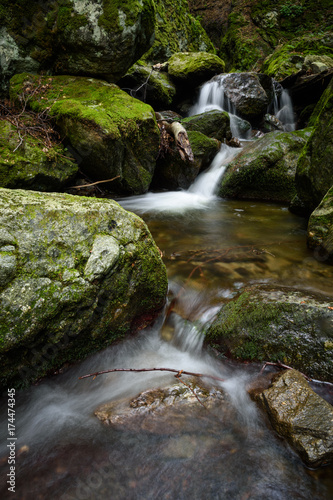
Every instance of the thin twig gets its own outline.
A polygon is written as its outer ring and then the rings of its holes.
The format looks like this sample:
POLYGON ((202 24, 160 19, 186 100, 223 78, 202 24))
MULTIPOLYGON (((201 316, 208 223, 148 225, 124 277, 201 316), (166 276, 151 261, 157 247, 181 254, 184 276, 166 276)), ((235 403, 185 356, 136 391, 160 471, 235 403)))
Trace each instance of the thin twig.
POLYGON ((110 369, 89 374, 79 377, 79 380, 84 379, 90 377, 95 377, 102 374, 114 372, 141 372, 162 371, 173 372, 180 376, 185 375, 192 376, 200 378, 208 378, 219 381, 224 381, 225 379, 216 376, 191 372, 186 371, 167 368, 143 368, 139 369, 129 368, 117 368, 113 369, 110 369))
POLYGON ((175 376, 180 382, 190 389, 190 390, 201 405, 206 409, 207 409, 203 402, 202 402, 194 391, 192 387, 184 382, 185 381, 181 380, 181 375, 183 372, 181 369, 175 376))
MULTIPOLYGON (((292 370, 293 368, 278 361, 279 362, 265 362, 263 366, 260 371, 260 373, 263 373, 264 369, 265 371, 266 366, 274 366, 279 368, 284 369, 292 370)), ((312 379, 301 372, 299 372, 306 380, 311 381, 312 379)))
POLYGON ((77 186, 71 186, 67 189, 79 189, 89 187, 102 183, 110 182, 120 177, 120 175, 117 176, 111 179, 103 180, 94 182, 89 184, 85 184, 77 186))

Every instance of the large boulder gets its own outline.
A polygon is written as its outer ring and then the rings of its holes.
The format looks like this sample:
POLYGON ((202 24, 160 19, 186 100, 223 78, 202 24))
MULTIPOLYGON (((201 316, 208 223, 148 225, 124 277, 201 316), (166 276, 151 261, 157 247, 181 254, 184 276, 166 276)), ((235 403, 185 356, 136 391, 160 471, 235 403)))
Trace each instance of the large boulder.
POLYGON ((333 261, 333 185, 328 191, 319 205, 312 213, 308 222, 307 235, 307 241, 309 248, 313 249, 316 259, 323 262, 332 263, 333 261))
POLYGON ((313 391, 303 376, 295 370, 287 370, 277 376, 270 387, 254 398, 266 412, 273 427, 282 437, 286 438, 292 447, 301 457, 307 466, 314 467, 326 465, 333 461, 333 409, 331 405, 313 391))
POLYGON ((309 214, 318 206, 324 196, 333 184, 333 112, 333 78, 318 103, 310 120, 311 125, 313 125, 313 131, 301 154, 297 165, 296 178, 296 184, 298 196, 303 207, 306 213, 309 214))
POLYGON ((60 367, 65 363, 80 359, 122 337, 130 331, 135 331, 149 323, 164 304, 167 287, 166 269, 161 260, 160 254, 145 224, 139 217, 124 210, 113 200, 87 198, 55 193, 39 193, 31 191, 0 189, 0 333, 1 387, 18 387, 23 386, 60 367))
MULTIPOLYGON (((17 128, 7 120, 0 120, 0 148, 1 152, 0 163, 0 187, 31 189, 39 191, 58 191, 64 188, 69 182, 73 180, 78 170, 78 166, 74 158, 64 147, 61 143, 54 145, 45 145, 39 138, 29 134, 25 135, 23 130, 20 136, 17 128)), ((25 114, 20 115, 21 125, 31 126, 31 121, 27 124, 29 117, 24 121, 25 114)), ((38 126, 35 122, 33 125, 38 126)))
POLYGON ((16 73, 39 71, 49 71, 60 74, 85 75, 104 78, 113 83, 126 73, 127 69, 134 63, 152 46, 154 39, 155 9, 153 0, 129 0, 118 2, 68 0, 60 2, 49 0, 42 3, 30 0, 21 2, 10 2, 5 8, 1 7, 0 16, 2 28, 0 34, 1 60, 3 64, 2 85, 5 89, 7 80, 16 73))
POLYGON ((228 98, 234 108, 235 112, 241 117, 250 121, 260 121, 266 112, 271 99, 270 92, 272 89, 271 81, 264 76, 266 75, 258 75, 254 73, 232 73, 223 76, 223 81, 221 82, 223 86, 225 96, 228 98), (270 88, 267 88, 267 82, 270 88))
POLYGON ((110 185, 114 191, 123 194, 140 194, 146 192, 151 182, 159 149, 159 131, 153 109, 148 105, 130 96, 115 85, 91 78, 62 76, 48 77, 39 77, 35 75, 21 74, 11 78, 11 98, 19 103, 22 92, 26 97, 32 110, 40 112, 46 109, 70 145, 82 170, 94 180, 105 180, 117 177, 110 185))
POLYGON ((299 370, 311 377, 333 382, 333 342, 332 338, 333 312, 332 302, 328 302, 326 298, 321 296, 315 296, 292 289, 267 288, 263 286, 248 289, 223 306, 206 333, 205 342, 213 346, 224 354, 236 359, 256 361, 282 362, 299 370))
POLYGON ((311 132, 310 128, 295 132, 272 132, 246 146, 229 164, 221 181, 218 194, 222 197, 252 199, 271 200, 285 202, 290 202, 296 193, 295 177, 297 162, 303 148, 311 132))

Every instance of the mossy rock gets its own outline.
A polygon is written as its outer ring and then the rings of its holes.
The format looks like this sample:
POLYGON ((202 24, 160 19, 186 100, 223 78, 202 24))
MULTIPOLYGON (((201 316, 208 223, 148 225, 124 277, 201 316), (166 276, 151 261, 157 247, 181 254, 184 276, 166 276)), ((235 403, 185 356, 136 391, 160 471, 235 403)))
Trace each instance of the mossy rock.
POLYGON ((327 302, 324 298, 314 296, 294 290, 257 287, 243 292, 237 297, 224 305, 207 331, 205 338, 205 342, 231 358, 246 361, 275 362, 279 361, 301 371, 310 377, 333 382, 333 350, 332 333, 333 317, 332 302, 327 302))
MULTIPOLYGON (((1 152, 0 163, 0 187, 30 189, 40 191, 58 191, 63 189, 69 182, 73 180, 78 170, 78 166, 75 160, 62 144, 47 147, 38 139, 28 134, 24 137, 22 143, 16 127, 6 120, 0 120, 0 148, 1 152)), ((24 115, 22 115, 20 120, 24 120, 24 115)))
POLYGON ((0 32, 1 45, 6 46, 6 52, 3 82, 3 87, 12 75, 26 71, 46 71, 59 74, 86 75, 107 78, 110 82, 114 82, 124 75, 130 66, 138 60, 153 44, 155 23, 155 5, 153 0, 99 0, 95 1, 65 0, 57 2, 47 0, 42 4, 35 0, 15 0, 8 2, 0 0, 0 23, 3 28, 0 32))
POLYGON ((309 122, 313 127, 313 131, 307 143, 304 147, 297 164, 296 179, 297 194, 302 204, 305 208, 305 213, 310 214, 319 204, 324 196, 333 184, 333 112, 333 79, 332 79, 315 108, 309 122))
POLYGON ((133 65, 124 77, 116 83, 120 86, 120 87, 132 96, 150 105, 156 110, 169 109, 172 105, 176 93, 176 89, 167 72, 163 71, 159 71, 141 61, 140 61, 133 65))
POLYGON ((315 258, 321 261, 333 264, 333 186, 328 191, 319 205, 312 213, 309 220, 308 227, 307 240, 309 248, 313 249, 315 258))
POLYGON ((228 113, 216 110, 212 110, 207 112, 185 118, 181 120, 182 125, 184 126, 187 131, 197 131, 209 137, 214 138, 222 142, 224 139, 231 140, 230 122, 230 118, 228 113))
POLYGON ((327 67, 331 67, 333 52, 332 48, 330 44, 326 45, 326 39, 327 35, 315 35, 310 34, 295 38, 289 42, 279 45, 272 54, 267 57, 262 66, 262 71, 277 80, 281 80, 303 69, 313 71, 311 65, 314 61, 325 62, 327 67))
POLYGON ((39 77, 34 75, 22 74, 11 78, 11 98, 18 102, 20 93, 27 89, 36 89, 39 85, 41 90, 30 96, 29 105, 34 111, 48 110, 63 136, 67 138, 77 158, 81 169, 94 180, 104 180, 118 177, 108 186, 115 192, 123 194, 139 194, 147 191, 152 178, 159 149, 159 131, 153 109, 148 105, 130 96, 115 85, 91 78, 62 76, 48 77, 39 77))
POLYGON ((215 49, 210 39, 201 25, 199 20, 193 17, 190 13, 188 2, 187 0, 180 0, 176 2, 173 0, 155 0, 156 17, 155 34, 155 39, 152 47, 143 57, 144 60, 154 63, 167 61, 174 53, 181 52, 194 52, 203 51, 215 54, 215 49))
POLYGON ((203 83, 213 77, 213 76, 224 72, 225 64, 218 56, 204 52, 197 52, 193 53, 187 52, 175 53, 168 61, 168 73, 175 82, 181 85, 185 85, 188 87, 193 88, 203 83))
POLYGON ((24 386, 44 375, 59 368, 65 363, 81 359, 149 323, 163 305, 167 290, 166 270, 156 246, 145 224, 139 217, 124 210, 113 200, 96 199, 53 193, 39 193, 31 191, 0 189, 0 333, 1 387, 24 386))
POLYGON ((295 177, 297 162, 303 148, 311 132, 310 128, 295 132, 271 132, 246 146, 229 164, 221 181, 218 193, 220 197, 267 200, 285 202, 290 202, 296 194, 295 177))
POLYGON ((163 157, 158 160, 152 185, 154 188, 175 190, 180 188, 187 189, 193 182, 201 170, 208 168, 218 151, 221 143, 215 139, 208 137, 200 132, 188 130, 188 136, 194 157, 194 162, 182 160, 175 145, 173 144, 170 151, 163 157))

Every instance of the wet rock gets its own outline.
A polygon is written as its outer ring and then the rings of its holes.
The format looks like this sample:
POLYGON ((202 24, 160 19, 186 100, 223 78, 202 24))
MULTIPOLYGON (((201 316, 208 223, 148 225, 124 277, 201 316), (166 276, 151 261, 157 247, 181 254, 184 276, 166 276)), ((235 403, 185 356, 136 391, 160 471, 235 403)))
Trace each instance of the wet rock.
POLYGON ((227 74, 223 80, 223 85, 225 94, 234 106, 238 115, 250 121, 257 121, 261 119, 266 112, 270 100, 262 84, 258 75, 253 73, 230 73, 232 74, 227 74))
POLYGON ((164 388, 146 390, 133 398, 129 398, 104 404, 95 410, 95 416, 105 424, 115 428, 137 432, 142 431, 155 434, 176 434, 186 428, 186 432, 194 432, 202 429, 204 420, 211 421, 211 412, 217 409, 223 405, 224 410, 229 407, 229 411, 233 411, 228 398, 223 391, 212 388, 206 388, 198 382, 186 378, 186 383, 191 386, 192 390, 180 383, 164 388), (199 403, 196 396, 200 399, 205 408, 199 403))
POLYGON ((304 146, 311 133, 311 129, 304 130, 290 133, 277 131, 266 134, 261 138, 245 146, 241 152, 229 163, 220 183, 218 194, 222 197, 267 200, 290 202, 296 194, 295 178, 297 162, 304 146))
POLYGON ((132 330, 136 330, 149 324, 163 305, 167 290, 166 271, 157 248, 144 222, 138 217, 124 210, 113 200, 96 199, 53 193, 39 193, 31 191, 0 189, 0 356, 1 368, 0 387, 23 386, 50 372, 60 368, 64 363, 83 358, 89 354, 110 344, 132 330))
POLYGON ((291 289, 267 288, 262 286, 249 288, 223 306, 206 333, 205 342, 232 358, 243 360, 281 362, 301 371, 310 377, 333 382, 333 304, 320 295, 317 296, 291 289))
POLYGON ((40 77, 23 73, 11 79, 11 98, 19 103, 19 95, 28 88, 32 94, 29 100, 29 106, 39 113, 47 109, 62 134, 70 143, 71 149, 76 158, 81 170, 93 180, 115 179, 107 187, 120 194, 141 194, 147 191, 152 179, 158 153, 160 135, 153 108, 130 96, 115 85, 91 78, 66 76, 40 77), (44 86, 41 92, 32 92, 39 86, 44 86))
POLYGON ((309 467, 316 467, 328 464, 333 461, 333 407, 313 391, 303 376, 295 370, 286 370, 277 376, 270 387, 254 398, 266 412, 273 427, 280 435, 287 439, 292 447, 309 467))

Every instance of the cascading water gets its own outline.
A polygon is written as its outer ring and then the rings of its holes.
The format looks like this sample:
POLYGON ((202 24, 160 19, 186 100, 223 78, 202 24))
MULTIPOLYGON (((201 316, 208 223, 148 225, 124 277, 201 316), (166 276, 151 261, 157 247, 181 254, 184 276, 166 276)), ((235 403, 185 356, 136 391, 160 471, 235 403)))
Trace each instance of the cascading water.
POLYGON ((273 89, 273 102, 269 108, 273 108, 273 113, 283 125, 285 131, 294 131, 296 127, 295 124, 295 117, 293 109, 292 101, 289 94, 288 90, 284 88, 277 82, 274 80, 272 81, 273 89))
POLYGON ((230 119, 230 126, 233 137, 236 137, 245 140, 250 139, 251 133, 251 129, 250 125, 239 117, 237 115, 235 107, 231 100, 226 95, 224 89, 224 80, 227 75, 222 74, 207 82, 203 85, 200 91, 198 102, 194 104, 190 110, 190 116, 203 113, 214 110, 225 111, 229 113, 230 119))

